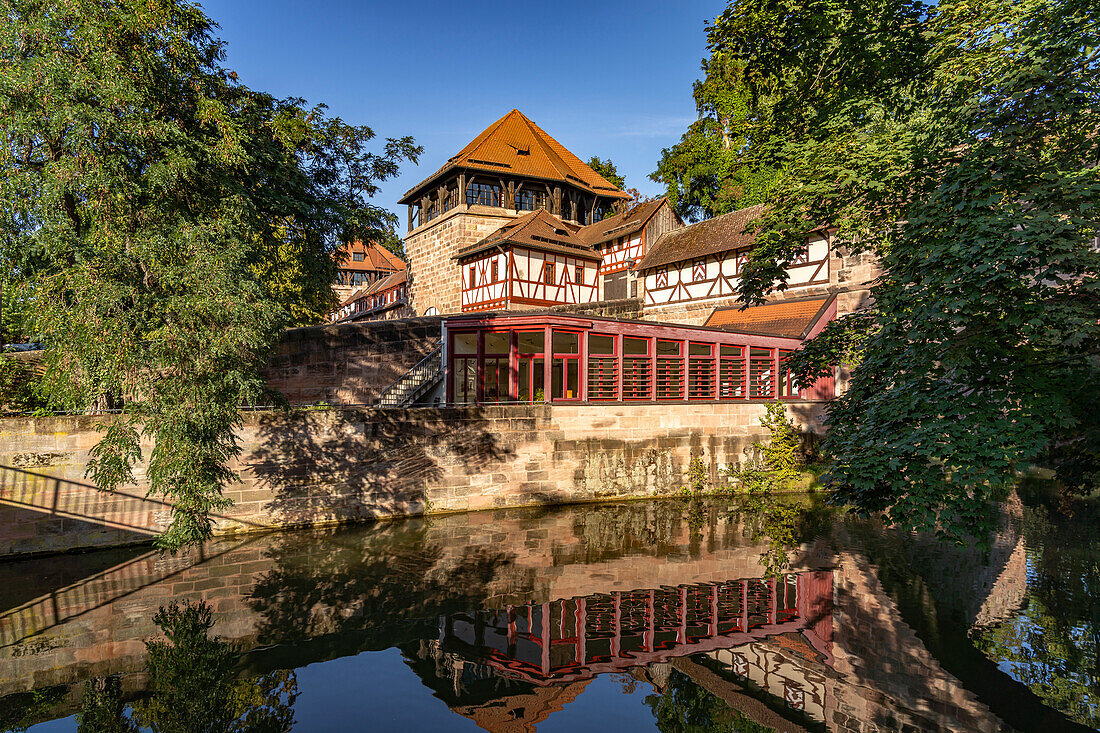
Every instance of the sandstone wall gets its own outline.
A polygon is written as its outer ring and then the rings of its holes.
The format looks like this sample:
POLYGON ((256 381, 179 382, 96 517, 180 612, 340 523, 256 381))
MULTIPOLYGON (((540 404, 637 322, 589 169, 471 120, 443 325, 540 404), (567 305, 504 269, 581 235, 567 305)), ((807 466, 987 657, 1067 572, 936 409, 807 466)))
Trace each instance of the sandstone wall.
POLYGON ((374 322, 358 322, 293 329, 286 333, 265 371, 268 385, 282 393, 291 404, 314 404, 318 403, 364 405, 373 404, 381 392, 417 363, 440 343, 442 329, 440 317, 428 317, 374 322))
POLYGON ((414 312, 423 314, 433 307, 441 314, 461 313, 461 282, 459 266, 452 258, 458 250, 478 242, 517 216, 518 212, 477 205, 473 206, 461 205, 410 232, 405 239, 405 250, 409 265, 409 301, 414 312))
POLYGON ((214 634, 251 648, 257 645, 301 644, 293 665, 358 653, 365 641, 368 649, 439 634, 435 625, 440 614, 611 592, 759 576, 765 571, 758 561, 767 545, 749 541, 750 532, 713 514, 698 534, 690 530, 680 501, 607 505, 595 511, 496 511, 381 524, 374 527, 287 532, 218 540, 174 555, 120 550, 64 558, 74 577, 62 577, 43 562, 12 563, 0 569, 0 578, 25 592, 17 603, 0 607, 0 707, 5 696, 56 685, 73 685, 90 677, 123 674, 131 691, 144 686, 145 640, 159 633, 151 618, 162 604, 205 601, 214 608, 214 634), (302 642, 335 636, 334 644, 302 642))
MULTIPOLYGON (((758 422, 768 402, 738 404, 534 405, 398 410, 325 410, 247 414, 237 437, 243 452, 236 468, 240 479, 225 492, 235 504, 215 519, 218 533, 417 514, 676 494, 685 485, 689 462, 699 457, 717 483, 721 467, 744 460, 744 449, 765 435, 758 422)), ((147 497, 143 466, 136 471, 137 485, 114 494, 100 491, 83 477, 90 453, 109 417, 72 416, 0 419, 0 555, 52 551, 146 541, 169 522, 170 505, 147 497)), ((787 409, 808 434, 822 432, 823 402, 790 402, 787 409)))

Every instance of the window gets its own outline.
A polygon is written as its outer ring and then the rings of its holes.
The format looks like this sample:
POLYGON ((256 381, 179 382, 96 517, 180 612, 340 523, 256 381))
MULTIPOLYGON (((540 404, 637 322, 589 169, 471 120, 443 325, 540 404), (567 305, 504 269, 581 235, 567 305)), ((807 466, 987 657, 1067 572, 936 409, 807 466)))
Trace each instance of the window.
POLYGON ((543 271, 544 277, 544 283, 547 285, 551 285, 555 284, 555 267, 553 262, 544 262, 544 267, 543 271))
POLYGON ((657 399, 678 400, 684 397, 682 342, 670 340, 657 339, 657 399))
POLYGON ((651 399, 651 362, 649 354, 650 339, 627 337, 622 338, 623 358, 623 396, 625 400, 651 399))
POLYGON ((543 331, 517 332, 517 367, 518 397, 521 402, 541 402, 545 400, 545 335, 543 331))
POLYGON ((511 331, 489 332, 484 333, 483 354, 484 376, 484 400, 489 403, 510 400, 510 384, 509 358, 511 341, 511 331))
POLYGON ((745 368, 743 347, 730 345, 720 345, 719 394, 719 399, 742 399, 746 396, 745 385, 745 368))
POLYGON ((749 378, 749 398, 774 398, 774 384, 775 380, 774 363, 774 350, 769 348, 750 348, 749 378))
POLYGON ((467 187, 466 202, 469 205, 479 204, 478 205, 499 207, 503 205, 502 194, 502 188, 498 185, 472 183, 467 187))
POLYGON ((468 287, 472 288, 476 287, 476 265, 470 265, 469 272, 468 287))
POLYGON ((365 261, 365 252, 354 252, 352 258, 353 256, 353 261, 365 261))
POLYGON ((575 400, 580 398, 579 385, 580 361, 580 334, 573 332, 554 331, 552 336, 551 389, 552 398, 556 400, 575 400))
POLYGON ((499 278, 498 264, 498 260, 494 258, 491 264, 491 282, 496 283, 499 278))
POLYGON ((522 190, 516 193, 516 199, 515 203, 517 210, 535 210, 541 208, 547 208, 548 197, 546 193, 532 190, 522 190))
POLYGON ((453 389, 456 403, 474 403, 477 399, 477 353, 478 333, 454 333, 453 338, 453 352, 455 365, 453 389))
POLYGON ((584 283, 584 266, 579 264, 575 266, 575 283, 583 285, 584 283))
POLYGON ((589 400, 613 400, 618 398, 618 360, 615 350, 615 335, 590 334, 588 348, 588 383, 587 392, 589 400))
POLYGON ((714 346, 709 343, 689 343, 688 385, 689 399, 714 399, 715 374, 714 346))
POLYGON ((790 350, 779 349, 780 370, 779 377, 779 397, 797 397, 799 392, 799 386, 788 368, 787 361, 794 352, 790 350))

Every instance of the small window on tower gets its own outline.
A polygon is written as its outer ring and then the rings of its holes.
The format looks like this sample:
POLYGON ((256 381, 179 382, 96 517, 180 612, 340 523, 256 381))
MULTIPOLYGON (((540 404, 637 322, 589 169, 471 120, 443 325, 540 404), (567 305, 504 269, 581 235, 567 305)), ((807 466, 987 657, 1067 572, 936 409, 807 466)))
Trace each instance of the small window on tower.
POLYGON ((495 283, 499 280, 498 261, 499 260, 493 259, 491 266, 491 281, 495 283))
POLYGON ((583 285, 584 283, 584 269, 583 265, 575 265, 575 283, 583 285))
POLYGON ((556 282, 555 278, 554 263, 550 262, 546 262, 544 265, 544 283, 548 285, 552 285, 556 282))
POLYGON ((469 276, 468 287, 472 288, 476 286, 476 268, 474 264, 469 267, 469 276))

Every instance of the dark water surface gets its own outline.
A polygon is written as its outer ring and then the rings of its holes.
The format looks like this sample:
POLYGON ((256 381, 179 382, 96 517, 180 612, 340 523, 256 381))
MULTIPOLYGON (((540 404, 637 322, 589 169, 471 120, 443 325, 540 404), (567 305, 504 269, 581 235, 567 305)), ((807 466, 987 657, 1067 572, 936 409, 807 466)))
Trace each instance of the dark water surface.
POLYGON ((0 564, 0 731, 320 731, 325 730, 662 731, 1081 730, 1099 725, 1100 523, 1087 508, 1067 518, 1034 499, 1009 504, 988 551, 944 545, 826 510, 814 497, 798 497, 787 511, 730 512, 728 503, 641 502, 544 510, 491 512, 217 541, 173 557, 135 548, 0 564), (790 540, 787 567, 775 568, 783 550, 776 543, 790 540))

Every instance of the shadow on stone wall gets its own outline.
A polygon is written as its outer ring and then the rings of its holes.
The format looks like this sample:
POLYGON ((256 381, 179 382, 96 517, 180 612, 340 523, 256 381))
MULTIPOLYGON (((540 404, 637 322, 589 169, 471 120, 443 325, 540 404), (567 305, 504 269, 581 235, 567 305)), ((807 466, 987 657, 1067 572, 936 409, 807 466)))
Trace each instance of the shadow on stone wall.
POLYGON ((261 417, 258 429, 258 446, 246 460, 258 486, 275 496, 264 507, 280 524, 304 524, 326 519, 352 521, 397 514, 418 514, 426 511, 428 486, 439 482, 447 468, 467 475, 480 474, 512 455, 495 434, 488 432, 477 411, 428 410, 303 411, 261 417))

